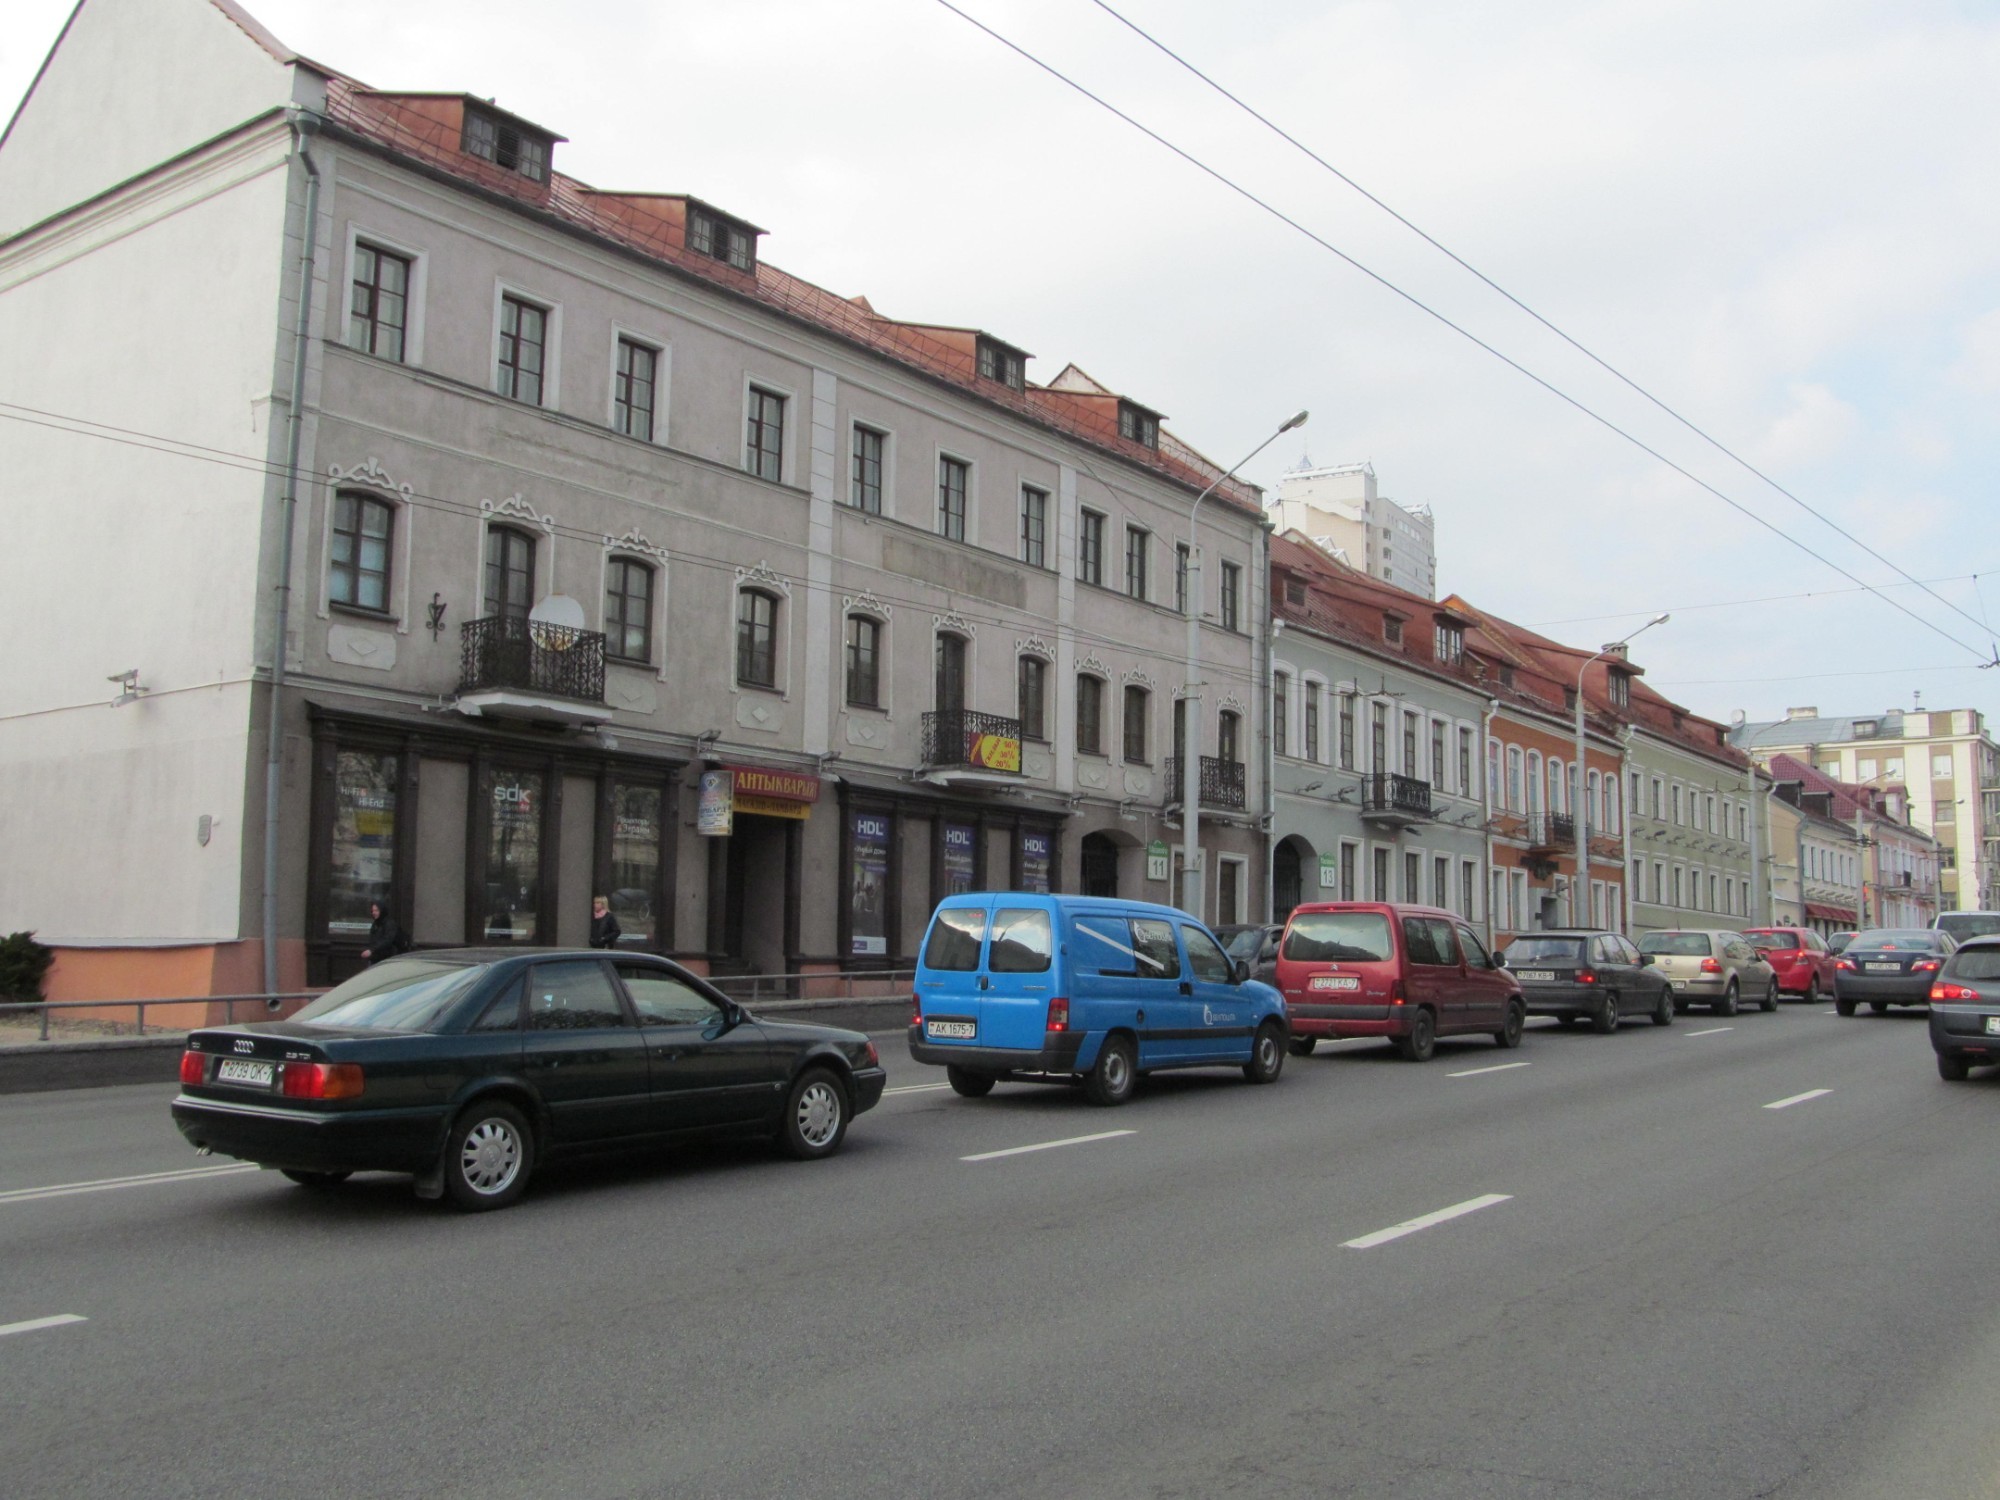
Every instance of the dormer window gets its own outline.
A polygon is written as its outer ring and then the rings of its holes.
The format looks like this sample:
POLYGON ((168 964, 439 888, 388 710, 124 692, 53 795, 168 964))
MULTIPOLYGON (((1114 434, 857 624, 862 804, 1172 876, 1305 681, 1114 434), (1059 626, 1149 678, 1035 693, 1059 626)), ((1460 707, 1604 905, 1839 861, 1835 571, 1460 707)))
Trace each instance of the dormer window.
POLYGON ((977 367, 980 378, 996 382, 1016 391, 1024 390, 1026 356, 1022 351, 982 335, 977 339, 977 367))
POLYGON ((1403 632, 1404 618, 1393 614, 1385 614, 1383 622, 1383 636, 1386 643, 1394 645, 1401 645, 1403 641, 1403 632))
POLYGON ((1462 662, 1464 649, 1462 626, 1444 619, 1438 619, 1435 624, 1434 645, 1436 660, 1441 664, 1456 666, 1462 662))
POLYGON ((1307 600, 1307 586, 1302 579, 1287 577, 1285 581, 1285 596, 1288 604, 1295 606, 1303 606, 1307 600))
POLYGON ((519 125, 468 105, 464 113, 462 148, 465 152, 537 183, 547 182, 551 139, 523 129, 519 125))
POLYGON ((1122 398, 1118 410, 1118 430, 1121 437, 1150 448, 1157 448, 1159 440, 1159 415, 1122 398))
POLYGON ((1499 669, 1499 679, 1503 688, 1512 689, 1515 685, 1515 675, 1514 668, 1507 664, 1502 664, 1499 669))
POLYGON ((1608 691, 1611 703, 1617 707, 1626 708, 1630 706, 1631 696, 1631 678, 1629 673, 1612 669, 1608 675, 1609 680, 1608 691))
POLYGON ((1874 738, 1878 736, 1879 728, 1879 721, 1872 719, 1859 719, 1854 722, 1853 733, 1855 738, 1874 738))
POLYGON ((748 226, 708 209, 690 204, 687 215, 687 247, 692 251, 714 258, 740 270, 753 270, 755 263, 755 234, 748 226))

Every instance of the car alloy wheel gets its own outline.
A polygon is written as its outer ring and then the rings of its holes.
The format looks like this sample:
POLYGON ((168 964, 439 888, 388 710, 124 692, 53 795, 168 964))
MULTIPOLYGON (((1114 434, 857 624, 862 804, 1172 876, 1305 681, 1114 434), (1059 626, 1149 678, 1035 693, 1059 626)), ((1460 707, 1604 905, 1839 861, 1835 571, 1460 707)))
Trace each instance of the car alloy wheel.
POLYGON ((534 1159, 533 1141, 522 1115, 509 1104, 496 1100, 476 1102, 461 1113, 447 1140, 445 1170, 446 1187, 454 1203, 465 1210, 482 1211, 508 1206, 524 1192, 534 1159))
POLYGON ((840 1081, 828 1069, 816 1067, 804 1071, 794 1083, 788 1097, 781 1129, 781 1141, 788 1154, 803 1161, 831 1155, 840 1145, 847 1123, 847 1099, 840 1081))

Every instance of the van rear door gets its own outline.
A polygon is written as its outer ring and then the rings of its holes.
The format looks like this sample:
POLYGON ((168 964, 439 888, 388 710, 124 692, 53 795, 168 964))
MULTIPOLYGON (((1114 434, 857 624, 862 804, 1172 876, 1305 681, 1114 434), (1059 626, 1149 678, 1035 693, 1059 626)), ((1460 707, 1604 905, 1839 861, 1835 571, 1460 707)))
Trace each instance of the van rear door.
POLYGON ((1051 998, 1056 994, 1057 971, 1054 964, 1053 926, 1049 909, 1041 905, 1010 905, 1007 895, 994 897, 980 997, 983 1046, 1039 1051, 1048 1044, 1047 1025, 1051 998))
POLYGON ((982 962, 990 918, 989 903, 960 898, 937 908, 920 957, 916 982, 919 1006, 924 1019, 924 1039, 932 1044, 978 1046, 1003 1045, 988 1039, 984 1000, 987 983, 982 962))

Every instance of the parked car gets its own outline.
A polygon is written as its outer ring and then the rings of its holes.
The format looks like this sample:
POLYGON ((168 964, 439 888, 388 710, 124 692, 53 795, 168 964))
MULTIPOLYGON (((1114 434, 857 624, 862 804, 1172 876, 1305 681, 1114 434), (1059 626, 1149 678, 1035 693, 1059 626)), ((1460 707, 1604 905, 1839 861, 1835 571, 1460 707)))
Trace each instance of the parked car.
POLYGON ((1775 926, 1743 929, 1742 936, 1761 951, 1776 973, 1781 992, 1813 1003, 1834 990, 1835 957, 1817 932, 1800 927, 1775 926))
POLYGON ((1485 1033, 1504 1049, 1519 1046, 1527 1012, 1518 985, 1462 919, 1443 909, 1381 903, 1313 903, 1293 909, 1280 944, 1277 969, 1291 1021, 1294 1052, 1309 1053, 1320 1038, 1377 1037, 1393 1040, 1407 1060, 1422 1061, 1432 1056, 1438 1037, 1485 1033))
POLYGON ((1929 1032, 1940 1076, 1947 1081, 1965 1081, 1971 1067, 2000 1063, 2000 936, 1971 937, 1948 957, 1931 986, 1929 997, 1929 1032))
POLYGON ((1836 957, 1843 952, 1856 934, 1854 930, 1841 930, 1828 934, 1825 940, 1828 952, 1836 957))
POLYGON ((793 1157, 819 1159, 838 1150, 851 1119, 879 1102, 886 1078, 873 1042, 859 1032, 760 1019, 669 960, 637 954, 510 949, 431 951, 385 961, 331 990, 288 1019, 200 1030, 189 1034, 171 1117, 196 1148, 274 1167, 305 1187, 330 1187, 357 1171, 411 1172, 420 1197, 447 1195, 462 1209, 496 1209, 516 1201, 543 1160, 568 1152, 726 1133, 771 1135, 793 1157))
POLYGON ((1931 924, 1933 928, 1947 933, 1961 943, 1973 937, 2000 934, 2000 912, 1984 911, 1954 911, 1939 914, 1931 924))
POLYGON ((1637 946, 1642 956, 1651 958, 1653 968, 1669 982, 1677 1011, 1691 1004, 1707 1004, 1714 1013, 1734 1016, 1744 998, 1755 1002, 1766 1012, 1776 1011, 1779 992, 1775 970, 1739 932, 1724 930, 1685 929, 1652 931, 1641 935, 1637 946))
POLYGON ((963 1097, 984 1097, 1002 1080, 1081 1082, 1091 1103, 1116 1106, 1130 1097, 1140 1076, 1161 1069, 1235 1065, 1251 1083, 1275 1083, 1284 1063, 1288 1036, 1284 1004, 1276 989, 1249 979, 1247 963, 1231 960, 1207 928, 1177 909, 1137 901, 1015 893, 948 896, 936 909, 919 955, 909 1049, 916 1062, 944 1066, 952 1088, 963 1097))
POLYGON ((1565 1026, 1589 1019, 1597 1032, 1611 1034, 1625 1016, 1649 1016, 1656 1026, 1672 1025, 1675 1013, 1674 996, 1668 980, 1623 935, 1601 930, 1570 929, 1533 932, 1513 938, 1500 958, 1520 984, 1529 1015, 1555 1015, 1565 1026))
POLYGON ((1835 1006, 1841 1016, 1853 1016, 1859 1003, 1865 1001, 1876 1014, 1885 1014, 1891 1005, 1925 1005, 1945 960, 1958 946, 1948 933, 1935 929, 1878 929, 1860 931, 1836 961, 1835 1006))
POLYGON ((1251 977, 1257 981, 1275 985, 1278 947, 1283 931, 1283 924, 1230 924, 1215 928, 1215 934, 1232 960, 1241 959, 1249 964, 1251 977))

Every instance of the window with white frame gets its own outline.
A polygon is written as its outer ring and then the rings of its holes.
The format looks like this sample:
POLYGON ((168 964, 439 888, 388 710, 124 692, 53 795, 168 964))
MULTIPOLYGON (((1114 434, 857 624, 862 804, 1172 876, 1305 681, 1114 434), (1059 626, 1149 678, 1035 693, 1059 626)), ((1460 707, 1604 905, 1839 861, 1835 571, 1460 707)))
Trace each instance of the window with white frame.
POLYGON ((749 388, 746 429, 745 470, 757 477, 775 482, 781 481, 787 398, 776 392, 754 385, 749 388))

